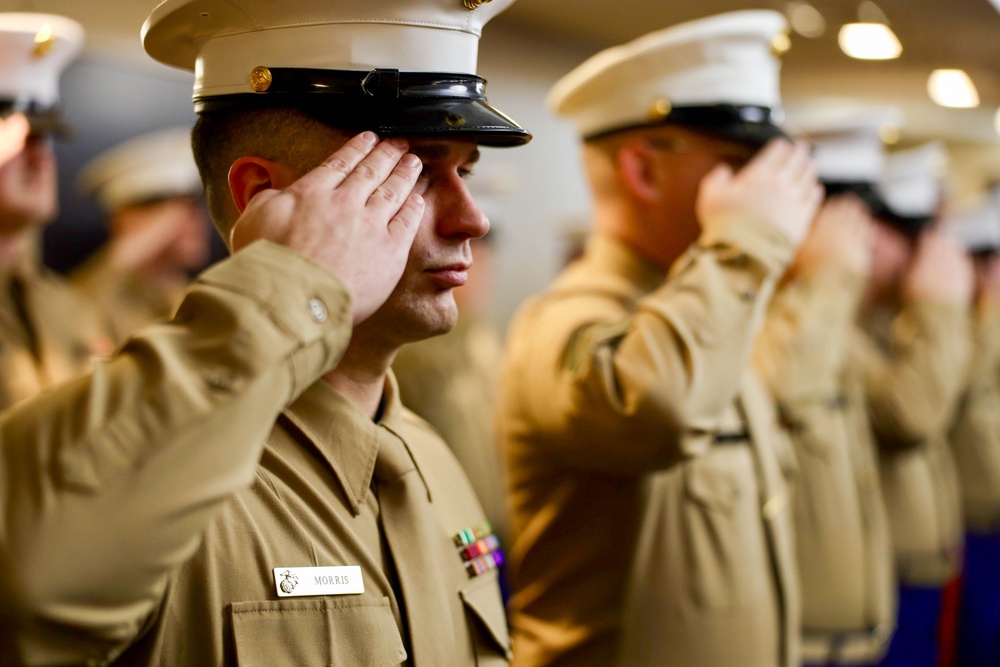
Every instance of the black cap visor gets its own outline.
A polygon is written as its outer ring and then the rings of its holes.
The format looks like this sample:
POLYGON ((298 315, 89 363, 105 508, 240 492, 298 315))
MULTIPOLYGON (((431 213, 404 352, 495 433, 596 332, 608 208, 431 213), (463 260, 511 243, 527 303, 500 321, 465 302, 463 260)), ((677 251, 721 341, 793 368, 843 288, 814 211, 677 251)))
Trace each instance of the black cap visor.
POLYGON ((507 116, 489 104, 485 96, 485 80, 476 76, 459 74, 399 72, 395 70, 346 71, 277 68, 267 70, 272 80, 263 92, 209 97, 195 100, 198 113, 236 109, 295 108, 335 128, 353 132, 371 130, 382 136, 429 137, 474 141, 485 146, 508 147, 526 144, 532 135, 507 116))
POLYGON ((644 123, 628 125, 604 131, 585 137, 588 141, 624 131, 666 125, 676 125, 718 137, 758 147, 762 147, 772 139, 779 138, 791 139, 776 122, 776 114, 771 108, 756 106, 721 105, 685 106, 672 107, 663 117, 644 123))
POLYGON ((865 203, 873 216, 911 237, 919 236, 933 221, 933 216, 910 216, 898 214, 887 204, 875 185, 870 182, 823 181, 827 197, 848 193, 855 195, 865 203))

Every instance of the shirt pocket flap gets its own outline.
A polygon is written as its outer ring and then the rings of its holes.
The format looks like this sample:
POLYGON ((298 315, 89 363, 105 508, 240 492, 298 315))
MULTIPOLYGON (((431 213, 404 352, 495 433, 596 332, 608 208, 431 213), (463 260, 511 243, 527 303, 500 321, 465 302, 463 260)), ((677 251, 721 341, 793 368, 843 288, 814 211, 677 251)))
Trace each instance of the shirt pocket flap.
POLYGON ((328 667, 395 667, 406 660, 407 655, 388 599, 346 597, 342 598, 314 598, 291 600, 237 602, 230 605, 230 611, 236 656, 239 667, 273 667, 311 665, 322 665, 328 667))
POLYGON ((697 461, 690 464, 684 475, 685 492, 688 498, 698 504, 709 509, 727 514, 731 512, 740 496, 740 490, 732 477, 732 473, 719 466, 710 466, 704 461, 697 461))
POLYGON ((470 616, 477 620, 496 644, 495 648, 508 660, 512 659, 511 642, 505 612, 496 577, 487 575, 478 577, 460 591, 460 596, 470 616))

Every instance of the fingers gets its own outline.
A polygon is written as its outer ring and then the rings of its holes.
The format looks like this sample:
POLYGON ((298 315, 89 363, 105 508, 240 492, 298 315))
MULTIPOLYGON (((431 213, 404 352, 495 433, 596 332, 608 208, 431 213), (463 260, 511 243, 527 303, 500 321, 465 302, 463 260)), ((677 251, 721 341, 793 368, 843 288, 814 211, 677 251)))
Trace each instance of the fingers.
POLYGON ((381 184, 377 186, 368 199, 368 207, 377 213, 381 213, 387 216, 395 214, 403 205, 414 186, 421 172, 422 164, 418 157, 409 153, 402 156, 389 175, 381 184))
POLYGON ((367 200, 376 189, 383 184, 407 152, 409 145, 405 139, 393 138, 380 142, 354 169, 343 182, 341 186, 344 191, 362 197, 362 201, 367 200))
POLYGON ((332 189, 340 186, 371 153, 380 144, 377 135, 370 131, 366 131, 352 138, 338 149, 317 167, 300 178, 298 182, 300 187, 306 187, 313 186, 321 188, 332 189))
POLYGON ((412 243, 421 221, 425 206, 423 197, 416 193, 412 193, 405 200, 402 206, 389 223, 389 233, 408 248, 412 243))

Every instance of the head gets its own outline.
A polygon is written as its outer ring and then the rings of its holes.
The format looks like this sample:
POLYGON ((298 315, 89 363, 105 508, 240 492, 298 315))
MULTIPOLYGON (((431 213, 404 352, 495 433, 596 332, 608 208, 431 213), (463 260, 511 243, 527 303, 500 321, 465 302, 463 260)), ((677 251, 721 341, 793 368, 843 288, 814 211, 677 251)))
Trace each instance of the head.
POLYGON ((0 100, 0 117, 16 112, 23 112, 29 121, 31 133, 22 151, 0 168, 0 234, 8 235, 39 227, 52 221, 58 213, 56 167, 50 137, 66 132, 58 111, 60 76, 82 48, 85 33, 79 24, 62 16, 20 12, 0 13, 0 100))
POLYGON ((57 172, 55 159, 50 137, 38 134, 30 134, 22 151, 0 167, 0 235, 10 235, 41 227, 54 220, 58 212, 57 172))
POLYGON ((597 228, 621 238, 665 270, 699 235, 694 203, 702 177, 723 161, 740 168, 768 140, 784 134, 778 126, 780 62, 773 47, 788 25, 781 14, 766 9, 725 13, 669 27, 596 54, 562 78, 551 90, 548 101, 552 111, 571 120, 584 141, 586 169, 597 200, 597 228))
POLYGON ((209 222, 204 203, 200 198, 192 196, 171 196, 124 205, 115 210, 108 221, 109 229, 112 238, 144 233, 143 229, 153 225, 169 228, 168 238, 161 244, 159 253, 142 268, 144 272, 174 279, 182 279, 203 268, 210 258, 209 222))
MULTIPOLYGON (((425 166, 415 188, 425 199, 424 214, 402 279, 382 309, 358 327, 372 344, 390 348, 449 331, 458 319, 454 291, 464 283, 473 260, 471 241, 484 236, 490 225, 472 198, 466 185, 480 154, 476 141, 410 136, 410 151, 420 157, 425 166)), ((332 127, 291 108, 202 115, 193 133, 194 153, 205 183, 209 205, 220 233, 227 239, 236 219, 255 194, 267 188, 283 188, 319 164, 353 135, 332 127)))
POLYGON ((585 169, 594 195, 599 229, 626 242, 638 252, 666 270, 685 249, 695 242, 701 232, 695 211, 695 205, 702 178, 718 165, 726 164, 735 170, 742 168, 759 149, 755 144, 713 135, 693 128, 668 124, 619 132, 586 142, 584 150, 585 169))
POLYGON ((868 288, 869 300, 874 303, 891 303, 899 298, 903 277, 914 256, 918 237, 904 232, 896 225, 882 218, 875 218, 871 265, 868 288))

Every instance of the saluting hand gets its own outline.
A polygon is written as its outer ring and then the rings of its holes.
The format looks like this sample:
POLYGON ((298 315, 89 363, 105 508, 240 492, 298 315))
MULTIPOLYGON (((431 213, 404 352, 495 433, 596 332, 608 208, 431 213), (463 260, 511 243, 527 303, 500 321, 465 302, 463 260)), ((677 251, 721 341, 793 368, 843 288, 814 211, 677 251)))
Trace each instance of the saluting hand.
POLYGON ((761 219, 771 224, 787 236, 794 247, 798 247, 805 236, 823 196, 823 192, 806 148, 783 139, 773 139, 746 166, 736 173, 727 164, 720 164, 705 176, 701 183, 697 204, 698 217, 705 229, 710 228, 714 222, 736 217, 751 217, 761 219))
POLYGON ((0 167, 23 150, 29 131, 29 124, 25 116, 21 113, 16 113, 6 118, 0 118, 0 167))
POLYGON ((858 198, 852 195, 841 195, 828 199, 821 208, 792 265, 792 273, 802 275, 815 271, 825 266, 837 266, 864 277, 870 273, 874 238, 874 222, 865 204, 858 198))
POLYGON ((421 171, 420 159, 408 152, 408 142, 400 139, 381 141, 372 132, 364 132, 348 141, 319 166, 282 190, 268 189, 255 194, 233 228, 230 245, 236 250, 262 238, 287 246, 328 269, 344 283, 352 294, 354 324, 361 322, 381 307, 401 278, 424 208, 422 196, 411 192, 421 171))
POLYGON ((919 241, 913 261, 908 269, 903 281, 904 299, 916 301, 923 300, 961 306, 970 304, 974 286, 974 272, 972 262, 969 256, 956 240, 939 230, 931 230, 924 233, 919 241))

